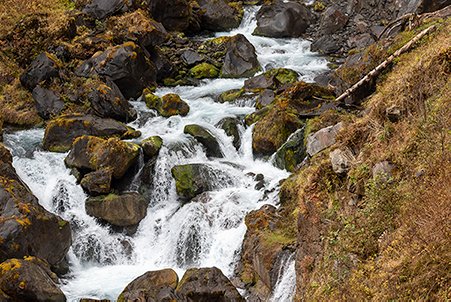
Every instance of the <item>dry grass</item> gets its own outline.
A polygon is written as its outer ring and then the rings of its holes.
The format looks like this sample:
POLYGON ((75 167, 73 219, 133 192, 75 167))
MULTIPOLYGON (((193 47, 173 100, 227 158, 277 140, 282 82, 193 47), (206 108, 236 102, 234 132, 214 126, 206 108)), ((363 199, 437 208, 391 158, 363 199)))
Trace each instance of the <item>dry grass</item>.
POLYGON ((74 3, 70 0, 2 0, 0 3, 0 36, 6 34, 13 29, 16 24, 24 17, 28 15, 35 14, 50 13, 55 14, 59 14, 67 10, 74 8, 74 3))

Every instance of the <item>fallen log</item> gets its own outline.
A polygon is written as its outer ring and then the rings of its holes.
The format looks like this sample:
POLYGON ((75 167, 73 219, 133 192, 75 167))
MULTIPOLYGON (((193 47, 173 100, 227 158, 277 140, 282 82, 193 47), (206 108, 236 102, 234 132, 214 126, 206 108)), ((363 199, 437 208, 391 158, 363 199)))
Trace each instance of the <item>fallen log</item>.
POLYGON ((436 29, 436 25, 432 25, 418 34, 413 38, 406 44, 389 57, 379 65, 368 73, 368 74, 355 84, 335 99, 335 102, 338 103, 342 102, 348 97, 352 95, 356 90, 367 82, 376 77, 386 68, 398 57, 409 50, 422 38, 429 33, 436 29))

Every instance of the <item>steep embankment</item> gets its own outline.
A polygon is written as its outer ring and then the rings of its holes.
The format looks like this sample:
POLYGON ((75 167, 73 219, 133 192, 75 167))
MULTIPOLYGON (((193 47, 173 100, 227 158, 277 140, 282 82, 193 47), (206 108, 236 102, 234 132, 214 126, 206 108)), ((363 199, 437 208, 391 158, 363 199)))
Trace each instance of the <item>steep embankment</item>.
MULTIPOLYGON (((437 31, 421 41, 416 49, 400 57, 392 69, 381 77, 376 92, 363 103, 363 110, 356 115, 347 115, 340 117, 330 113, 310 121, 313 131, 343 119, 344 126, 337 138, 336 144, 312 157, 308 165, 300 169, 286 182, 282 193, 283 201, 297 218, 297 300, 376 300, 446 300, 449 296, 450 281, 449 264, 451 259, 450 242, 450 168, 451 159, 449 130, 451 125, 451 83, 450 79, 451 65, 451 21, 439 22, 437 31), (334 171, 331 160, 335 163, 339 162, 334 171)), ((414 36, 411 32, 401 34, 401 38, 414 36)))

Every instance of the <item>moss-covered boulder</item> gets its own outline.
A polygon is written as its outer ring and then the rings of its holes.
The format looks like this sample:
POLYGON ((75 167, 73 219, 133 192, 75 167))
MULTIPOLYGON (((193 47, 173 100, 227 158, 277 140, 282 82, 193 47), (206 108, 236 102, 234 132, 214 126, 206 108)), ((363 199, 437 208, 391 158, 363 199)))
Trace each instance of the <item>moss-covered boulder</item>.
POLYGON ((211 132, 205 128, 201 126, 194 124, 189 124, 191 125, 186 125, 184 129, 184 133, 192 136, 200 143, 205 147, 207 156, 210 157, 215 157, 222 158, 223 156, 220 145, 217 140, 211 132))
POLYGON ((176 190, 178 195, 182 200, 187 201, 204 192, 213 190, 222 187, 233 184, 233 180, 228 175, 217 169, 215 169, 205 164, 187 164, 185 165, 180 165, 174 166, 171 170, 172 175, 176 183, 176 190))
POLYGON ((130 193, 124 193, 119 195, 113 194, 91 197, 86 200, 85 205, 87 214, 109 223, 112 225, 120 227, 132 227, 137 225, 146 215, 149 201, 143 198, 139 193, 132 192, 130 193))
POLYGON ((247 90, 254 90, 267 89, 276 90, 284 85, 291 84, 297 82, 299 76, 297 72, 293 70, 284 68, 277 68, 275 69, 271 69, 260 75, 251 78, 245 81, 244 88, 247 90))
POLYGON ((285 169, 290 172, 293 172, 299 164, 303 161, 307 154, 306 149, 305 138, 304 131, 305 127, 302 127, 290 136, 286 143, 283 144, 277 151, 275 158, 275 165, 281 169, 285 169))
POLYGON ((171 269, 162 269, 164 270, 153 271, 149 271, 135 279, 127 285, 120 295, 117 300, 118 302, 133 301, 137 301, 141 300, 146 301, 176 301, 175 290, 178 283, 178 277, 175 271, 171 269))
POLYGON ((50 267, 46 261, 33 257, 26 257, 23 259, 10 259, 0 264, 0 291, 3 296, 1 301, 21 301, 52 302, 65 302, 66 298, 64 294, 59 288, 57 284, 58 280, 57 276, 50 270, 50 267))
POLYGON ((190 76, 195 78, 198 79, 213 78, 217 78, 219 75, 219 69, 213 65, 208 63, 203 63, 199 64, 190 69, 189 74, 190 76))
POLYGON ((110 167, 105 167, 93 172, 88 173, 81 179, 80 184, 84 190, 88 192, 91 195, 108 194, 111 190, 111 185, 113 173, 113 169, 110 167))
POLYGON ((139 145, 133 143, 122 141, 116 138, 104 139, 92 136, 81 136, 75 140, 71 149, 65 160, 66 166, 90 171, 94 171, 108 167, 112 169, 113 177, 116 179, 120 179, 130 167, 134 164, 138 157, 140 150, 139 145))
POLYGON ((184 101, 176 94, 170 93, 172 94, 167 94, 160 98, 152 93, 148 93, 144 95, 146 104, 148 108, 156 110, 158 114, 164 117, 170 117, 176 115, 186 116, 189 113, 190 109, 189 105, 184 101))
POLYGON ((51 90, 43 88, 39 85, 38 85, 33 89, 32 94, 39 116, 44 119, 49 119, 49 118, 58 114, 62 111, 65 106, 64 102, 58 94, 51 90))
POLYGON ((43 141, 43 149, 54 152, 65 152, 70 149, 74 140, 78 137, 84 135, 92 135, 106 138, 111 137, 131 138, 140 136, 140 133, 120 122, 110 119, 104 119, 91 115, 66 115, 50 121, 47 125, 43 141))
POLYGON ((0 145, 0 205, 2 220, 0 224, 0 261, 4 261, 10 258, 21 258, 28 255, 34 255, 47 261, 56 270, 63 267, 65 262, 65 257, 71 245, 72 239, 70 226, 68 222, 53 214, 47 211, 39 204, 37 199, 16 173, 15 169, 12 165, 12 158, 10 153, 4 146, 0 145))
POLYGON ((215 267, 210 268, 192 268, 187 270, 177 286, 176 292, 181 295, 192 301, 219 301, 240 302, 244 302, 245 300, 239 293, 228 278, 223 274, 221 270, 215 267))
POLYGON ((126 43, 106 49, 105 51, 94 54, 91 58, 82 63, 75 71, 77 75, 85 77, 103 77, 111 80, 117 85, 122 93, 127 99, 132 98, 138 98, 142 93, 143 89, 149 86, 154 86, 156 81, 156 69, 153 63, 148 60, 143 50, 138 45, 133 42, 126 42, 126 43))
POLYGON ((38 84, 42 82, 49 81, 53 78, 58 77, 59 73, 59 68, 60 64, 58 59, 54 56, 48 53, 44 52, 39 55, 31 64, 24 74, 19 78, 23 86, 32 91, 38 84))
POLYGON ((141 146, 143 150, 144 154, 147 158, 152 158, 156 156, 161 148, 163 144, 163 141, 161 137, 157 136, 154 136, 147 138, 141 142, 141 146))

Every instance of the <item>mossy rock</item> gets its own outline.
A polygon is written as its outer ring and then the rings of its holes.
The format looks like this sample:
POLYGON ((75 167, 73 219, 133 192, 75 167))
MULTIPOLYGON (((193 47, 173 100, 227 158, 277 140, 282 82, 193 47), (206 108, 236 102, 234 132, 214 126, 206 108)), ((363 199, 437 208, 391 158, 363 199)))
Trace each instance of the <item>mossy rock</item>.
POLYGON ((184 101, 176 94, 172 93, 165 95, 161 98, 152 93, 145 94, 145 101, 148 108, 156 110, 158 114, 164 117, 170 117, 176 115, 185 116, 189 113, 190 109, 189 105, 184 101))
POLYGON ((286 143, 281 146, 278 150, 275 157, 275 165, 281 169, 285 169, 290 172, 293 172, 296 168, 303 160, 307 154, 304 140, 305 138, 304 134, 305 126, 298 130, 288 139, 286 143))
POLYGON ((186 125, 184 129, 184 133, 192 135, 195 139, 205 147, 207 156, 210 157, 215 157, 222 158, 223 156, 220 146, 217 140, 211 132, 205 128, 198 125, 192 124, 190 125, 186 125))
POLYGON ((189 72, 189 75, 197 79, 213 78, 217 78, 219 75, 219 69, 214 66, 214 65, 207 63, 201 63, 192 68, 189 72))
POLYGON ((218 100, 218 101, 222 103, 229 102, 231 103, 236 101, 239 98, 245 93, 245 90, 243 89, 234 89, 223 92, 219 95, 218 100))
POLYGON ((141 146, 145 155, 149 158, 151 158, 157 155, 163 144, 163 141, 161 137, 157 136, 153 136, 146 139, 141 142, 141 146))

